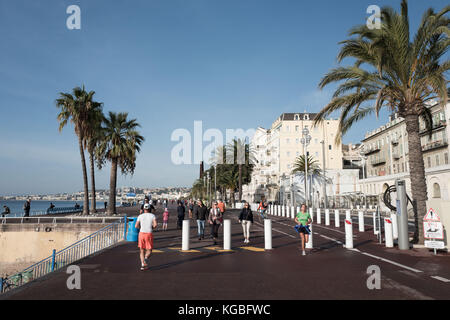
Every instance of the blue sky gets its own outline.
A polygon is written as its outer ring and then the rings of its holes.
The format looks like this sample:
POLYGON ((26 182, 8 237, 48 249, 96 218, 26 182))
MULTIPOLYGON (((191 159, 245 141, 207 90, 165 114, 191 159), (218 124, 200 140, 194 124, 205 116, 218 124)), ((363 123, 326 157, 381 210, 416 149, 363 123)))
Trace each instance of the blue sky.
MULTIPOLYGON (((316 112, 328 102, 332 87, 321 92, 317 88, 318 81, 330 68, 335 67, 339 41, 344 40, 349 29, 367 20, 366 7, 375 4, 381 6, 388 4, 398 9, 400 1, 348 0, 337 1, 325 0, 306 1, 294 0, 138 0, 126 1, 0 0, 0 85, 1 124, 0 129, 0 195, 34 193, 74 192, 82 189, 80 162, 76 139, 71 126, 59 134, 57 128, 55 100, 60 92, 69 92, 73 87, 84 84, 88 90, 96 91, 96 100, 104 103, 104 111, 126 111, 142 125, 141 132, 146 139, 139 157, 135 174, 131 177, 119 177, 118 186, 190 186, 198 174, 198 165, 171 165, 170 152, 175 143, 170 140, 171 133, 179 127, 193 131, 194 120, 202 120, 204 128, 245 128, 268 127, 282 112, 316 112), (74 4, 81 7, 81 30, 67 30, 66 25, 66 7, 74 4)), ((409 0, 412 28, 419 23, 422 13, 431 6, 439 10, 449 2, 442 0, 409 0)), ((372 118, 359 123, 344 139, 344 143, 359 142, 366 131, 386 122, 386 114, 377 121, 372 118)), ((97 173, 97 188, 108 188, 109 167, 97 173)))

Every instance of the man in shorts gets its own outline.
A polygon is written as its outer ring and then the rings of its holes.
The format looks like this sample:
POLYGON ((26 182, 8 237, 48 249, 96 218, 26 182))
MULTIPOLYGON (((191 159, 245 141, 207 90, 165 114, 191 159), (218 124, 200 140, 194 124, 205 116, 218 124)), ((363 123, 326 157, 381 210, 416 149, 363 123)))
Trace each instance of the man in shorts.
POLYGON ((156 216, 152 213, 150 213, 150 204, 146 203, 148 204, 144 204, 144 212, 138 216, 137 221, 135 227, 140 230, 138 241, 138 246, 140 250, 141 270, 146 270, 148 267, 148 260, 152 252, 153 246, 153 231, 157 226, 156 216))

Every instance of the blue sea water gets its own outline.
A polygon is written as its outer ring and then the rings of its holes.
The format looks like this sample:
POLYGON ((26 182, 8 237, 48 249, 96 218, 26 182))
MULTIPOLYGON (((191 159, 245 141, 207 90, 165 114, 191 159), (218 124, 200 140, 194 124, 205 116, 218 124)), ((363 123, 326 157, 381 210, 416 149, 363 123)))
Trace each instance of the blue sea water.
MULTIPOLYGON (((80 206, 84 205, 82 201, 57 201, 31 200, 31 208, 30 213, 37 212, 45 212, 50 207, 50 203, 53 203, 55 206, 55 208, 74 207, 77 202, 80 206)), ((6 201, 0 201, 0 212, 1 214, 4 210, 3 206, 5 205, 9 207, 11 212, 11 216, 21 216, 24 214, 23 207, 25 201, 19 200, 8 200, 6 201)), ((103 208, 104 205, 103 202, 97 203, 97 208, 103 208)))

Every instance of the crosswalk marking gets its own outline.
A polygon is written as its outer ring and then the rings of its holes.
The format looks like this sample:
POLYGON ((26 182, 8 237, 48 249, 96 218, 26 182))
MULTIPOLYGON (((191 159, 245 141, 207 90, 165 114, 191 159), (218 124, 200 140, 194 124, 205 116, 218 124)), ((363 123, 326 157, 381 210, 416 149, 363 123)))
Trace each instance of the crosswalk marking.
POLYGON ((265 250, 265 249, 254 247, 240 247, 240 249, 242 249, 255 252, 264 252, 265 250))

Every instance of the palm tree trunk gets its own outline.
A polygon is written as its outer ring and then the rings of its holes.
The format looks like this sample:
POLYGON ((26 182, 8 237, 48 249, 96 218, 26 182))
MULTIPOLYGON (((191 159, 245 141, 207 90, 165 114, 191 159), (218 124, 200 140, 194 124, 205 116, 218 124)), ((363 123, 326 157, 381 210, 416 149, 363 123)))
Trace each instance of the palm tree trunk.
POLYGON ((110 186, 109 197, 108 213, 111 214, 116 214, 116 192, 117 172, 117 159, 113 159, 111 162, 110 186))
POLYGON ((96 197, 95 178, 95 174, 94 157, 93 152, 90 152, 90 163, 91 183, 91 192, 92 196, 91 203, 91 211, 92 213, 96 213, 97 212, 96 207, 96 197))
POLYGON ((239 167, 239 202, 243 201, 242 200, 242 164, 239 164, 238 169, 239 167))
POLYGON ((409 160, 410 172, 411 190, 413 199, 416 201, 417 207, 418 222, 416 226, 418 230, 418 240, 420 244, 424 244, 424 235, 422 222, 427 210, 426 203, 428 199, 427 192, 427 188, 423 156, 421 142, 419 132, 419 116, 413 114, 405 116, 406 129, 408 136, 409 160))
POLYGON ((85 156, 84 151, 82 140, 82 137, 78 137, 79 142, 79 146, 81 159, 83 176, 84 190, 84 198, 83 211, 83 215, 88 215, 89 213, 89 202, 88 181, 88 177, 87 173, 85 156))

